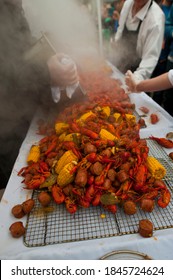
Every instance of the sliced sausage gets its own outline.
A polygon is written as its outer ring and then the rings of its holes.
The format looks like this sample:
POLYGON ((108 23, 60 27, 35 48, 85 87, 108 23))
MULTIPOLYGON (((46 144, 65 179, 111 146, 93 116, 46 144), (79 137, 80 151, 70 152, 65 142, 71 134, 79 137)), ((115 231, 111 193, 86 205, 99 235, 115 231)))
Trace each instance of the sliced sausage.
POLYGON ((49 205, 51 201, 51 195, 48 193, 44 191, 43 191, 41 192, 40 192, 38 196, 38 200, 43 207, 45 207, 49 205))
POLYGON ((109 179, 113 182, 115 181, 116 175, 116 171, 115 170, 111 168, 111 170, 110 168, 107 175, 109 179))
POLYGON ((26 214, 30 213, 33 208, 35 204, 35 201, 33 199, 30 199, 26 200, 26 201, 22 203, 22 208, 24 213, 26 214))
POLYGON ((9 229, 11 233, 11 234, 14 238, 18 238, 25 234, 25 229, 22 222, 18 221, 20 222, 16 222, 11 225, 9 229))
POLYGON ((100 175, 103 170, 104 167, 103 166, 100 162, 95 162, 92 166, 91 164, 90 170, 93 175, 100 175))
POLYGON ((125 201, 123 205, 123 207, 125 214, 130 215, 132 215, 136 213, 137 212, 137 208, 135 202, 134 202, 130 200, 126 201, 125 201))
POLYGON ((11 211, 14 216, 15 217, 20 219, 20 218, 24 217, 25 213, 24 212, 21 204, 17 204, 19 205, 16 205, 13 207, 11 211))
POLYGON ((75 179, 75 183, 76 185, 81 187, 85 187, 86 183, 87 185, 88 174, 86 169, 84 168, 79 168, 76 175, 75 179))
POLYGON ((144 237, 151 237, 153 234, 153 225, 151 221, 147 219, 142 219, 144 220, 140 220, 139 223, 139 234, 144 237))
POLYGON ((97 148, 92 144, 89 142, 85 144, 84 148, 84 152, 85 154, 96 153, 97 152, 97 148))
POLYGON ((155 205, 154 200, 150 199, 145 199, 144 197, 141 201, 140 206, 143 211, 148 212, 152 212, 154 208, 154 203, 155 205))

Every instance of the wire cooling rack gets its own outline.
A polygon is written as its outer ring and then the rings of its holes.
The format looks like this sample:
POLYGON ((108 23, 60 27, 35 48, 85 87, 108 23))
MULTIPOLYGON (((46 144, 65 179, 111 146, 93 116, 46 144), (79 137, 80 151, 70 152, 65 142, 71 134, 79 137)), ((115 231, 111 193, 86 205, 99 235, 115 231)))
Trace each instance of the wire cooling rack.
MULTIPOLYGON (((173 227, 173 202, 172 199, 168 205, 164 210, 156 205, 154 209, 151 213, 147 213, 138 208, 137 214, 131 216, 125 215, 123 209, 119 208, 116 214, 113 214, 105 210, 99 206, 97 207, 81 208, 74 214, 67 213, 64 204, 58 205, 53 202, 46 208, 41 207, 37 198, 38 192, 34 191, 33 194, 33 198, 35 201, 35 206, 32 212, 28 215, 26 227, 26 233, 24 237, 24 244, 28 247, 44 246, 46 245, 70 242, 109 237, 126 234, 132 234, 138 232, 139 219, 148 219, 153 222, 154 230, 164 229, 173 227), (101 218, 103 214, 105 218, 101 218)), ((166 184, 170 190, 173 197, 173 163, 172 161, 161 147, 153 140, 147 140, 148 146, 150 151, 149 153, 159 160, 166 169, 167 173, 164 179, 166 184)))

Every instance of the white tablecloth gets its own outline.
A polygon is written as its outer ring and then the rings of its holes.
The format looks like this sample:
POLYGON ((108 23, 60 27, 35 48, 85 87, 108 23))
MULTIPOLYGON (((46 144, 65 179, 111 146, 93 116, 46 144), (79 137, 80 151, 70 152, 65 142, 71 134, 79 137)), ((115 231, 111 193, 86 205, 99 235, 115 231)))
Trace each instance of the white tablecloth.
MULTIPOLYGON (((35 116, 27 135, 21 147, 20 152, 15 164, 8 184, 0 204, 0 259, 59 259, 63 260, 92 259, 98 259, 105 254, 115 250, 130 250, 142 252, 150 256, 154 259, 173 259, 173 228, 155 231, 152 238, 143 238, 138 234, 132 234, 106 238, 95 239, 86 241, 72 242, 54 245, 49 245, 42 247, 37 247, 29 248, 24 245, 22 238, 16 239, 12 238, 9 231, 9 226, 14 222, 14 218, 11 213, 11 208, 15 205, 23 202, 31 196, 32 192, 24 190, 21 181, 21 177, 17 176, 17 172, 24 166, 26 165, 26 156, 32 144, 38 141, 40 136, 36 135, 37 130, 37 126, 36 122, 37 116, 35 116)), ((140 94, 131 94, 130 97, 132 101, 136 104, 136 111, 141 115, 140 107, 145 106, 149 108, 151 113, 155 112, 159 115, 160 121, 154 125, 150 124, 148 117, 146 117, 147 128, 142 128, 140 134, 142 138, 152 135, 159 137, 165 137, 167 132, 173 131, 173 118, 158 105, 147 95, 143 93, 140 94)), ((173 149, 165 149, 166 153, 170 153, 173 149)), ((26 224, 26 217, 21 219, 26 224)))

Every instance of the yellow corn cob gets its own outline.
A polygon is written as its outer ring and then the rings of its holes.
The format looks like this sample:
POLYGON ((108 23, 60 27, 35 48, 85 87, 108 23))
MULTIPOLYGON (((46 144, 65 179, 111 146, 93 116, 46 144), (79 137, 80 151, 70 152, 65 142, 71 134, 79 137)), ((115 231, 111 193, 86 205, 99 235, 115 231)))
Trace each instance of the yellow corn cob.
POLYGON ((120 113, 114 113, 113 115, 116 121, 118 120, 121 115, 120 113))
POLYGON ((111 133, 105 129, 101 129, 100 133, 99 134, 99 135, 101 139, 110 140, 115 140, 118 138, 111 133))
POLYGON ((57 135, 59 135, 66 131, 69 127, 69 125, 68 124, 63 122, 58 122, 60 123, 56 123, 55 126, 55 130, 57 135))
POLYGON ((81 123, 85 122, 85 121, 88 117, 93 116, 94 118, 95 114, 91 111, 88 112, 84 114, 78 119, 77 118, 77 122, 81 123))
POLYGON ((74 141, 75 137, 78 138, 79 138, 81 134, 79 133, 70 133, 72 134, 67 134, 64 139, 63 141, 74 141))
POLYGON ((125 114, 125 115, 128 120, 132 120, 132 121, 136 122, 136 117, 132 114, 125 114))
POLYGON ((66 164, 60 172, 57 178, 57 184, 61 187, 63 187, 67 185, 68 184, 72 183, 73 179, 74 181, 75 173, 71 170, 75 167, 75 163, 69 162, 71 163, 66 164))
POLYGON ((60 158, 57 163, 55 167, 55 171, 58 175, 59 174, 63 167, 67 164, 73 161, 76 161, 77 163, 78 159, 77 156, 71 151, 73 150, 69 150, 65 152, 60 158))
POLYGON ((40 158, 40 147, 37 145, 33 145, 31 148, 27 158, 27 163, 38 162, 38 161, 40 158))
POLYGON ((66 132, 63 133, 59 135, 59 140, 60 142, 64 141, 64 140, 66 136, 66 132))
POLYGON ((111 111, 109 106, 104 106, 106 107, 102 107, 103 112, 105 113, 108 118, 110 115, 110 113, 111 111))
POLYGON ((119 150, 119 148, 114 146, 114 147, 111 148, 111 151, 114 156, 119 150))
POLYGON ((155 158, 151 156, 148 156, 147 160, 146 164, 147 162, 147 165, 148 169, 152 176, 156 179, 162 179, 166 174, 166 170, 162 164, 155 158))

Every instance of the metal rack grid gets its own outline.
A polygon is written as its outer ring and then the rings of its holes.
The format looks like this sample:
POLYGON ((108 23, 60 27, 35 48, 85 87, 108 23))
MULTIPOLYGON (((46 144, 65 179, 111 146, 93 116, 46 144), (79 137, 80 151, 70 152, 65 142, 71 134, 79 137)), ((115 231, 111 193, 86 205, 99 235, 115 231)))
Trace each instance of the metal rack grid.
POLYGON ((29 218, 27 224, 27 231, 24 240, 25 245, 30 247, 37 246, 43 246, 43 245, 60 243, 69 242, 99 238, 113 236, 118 234, 118 228, 115 220, 115 216, 100 207, 90 207, 86 209, 84 208, 79 209, 74 215, 68 213, 64 205, 57 205, 53 204, 48 208, 52 207, 52 212, 46 213, 40 206, 36 204, 36 208, 29 218), (101 214, 105 214, 105 219, 101 219, 100 216, 101 214))
MULTIPOLYGON (((105 210, 99 206, 98 207, 80 208, 74 215, 68 213, 64 205, 58 205, 53 202, 51 204, 48 208, 42 208, 37 199, 38 192, 33 192, 33 199, 35 200, 36 204, 33 210, 27 218, 26 233, 24 237, 24 244, 29 247, 43 246, 53 244, 70 242, 109 237, 126 234, 132 234, 138 232, 139 219, 148 219, 153 222, 154 230, 169 228, 173 228, 173 199, 164 210, 156 205, 152 213, 147 213, 138 208, 137 214, 130 216, 124 214, 123 209, 119 208, 115 215, 105 210), (101 214, 105 215, 104 219, 101 218, 101 214)), ((147 140, 150 151, 150 155, 152 155, 156 158, 165 166, 167 173, 165 177, 165 182, 171 192, 173 197, 173 163, 172 161, 161 147, 153 140, 147 140)))

